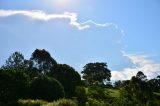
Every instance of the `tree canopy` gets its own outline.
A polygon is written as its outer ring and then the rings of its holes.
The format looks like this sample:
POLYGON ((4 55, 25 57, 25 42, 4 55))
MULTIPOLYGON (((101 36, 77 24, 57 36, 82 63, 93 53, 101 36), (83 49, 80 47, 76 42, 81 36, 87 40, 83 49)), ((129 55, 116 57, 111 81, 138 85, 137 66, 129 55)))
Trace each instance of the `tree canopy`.
POLYGON ((84 75, 81 77, 86 80, 88 84, 93 85, 97 80, 100 84, 104 84, 104 82, 109 81, 110 81, 111 75, 111 73, 107 66, 107 63, 102 63, 104 62, 99 63, 101 62, 98 62, 94 63, 89 63, 85 65, 82 72, 80 72, 84 75))
POLYGON ((31 92, 30 90, 31 96, 31 98, 36 99, 41 99, 49 101, 58 100, 56 99, 63 98, 64 96, 64 89, 60 82, 53 78, 51 78, 43 76, 39 76, 39 77, 34 79, 31 84, 30 86, 31 92))
POLYGON ((46 74, 52 70, 56 67, 57 63, 51 56, 49 52, 43 49, 42 50, 38 49, 36 49, 32 54, 32 55, 30 59, 31 63, 32 63, 30 67, 33 69, 37 70, 41 73, 46 74))
POLYGON ((13 70, 19 69, 23 69, 27 67, 28 67, 26 63, 28 61, 25 60, 23 55, 21 54, 23 53, 18 52, 14 52, 14 53, 10 55, 8 59, 7 58, 6 62, 2 67, 2 69, 15 69, 13 70))
POLYGON ((136 77, 140 79, 145 81, 146 79, 147 81, 147 77, 142 71, 138 71, 136 75, 136 77))
POLYGON ((81 78, 78 72, 76 71, 75 70, 75 69, 70 66, 66 64, 58 64, 55 70, 52 70, 52 71, 51 75, 55 77, 57 80, 61 82, 61 83, 64 87, 65 93, 66 91, 66 96, 69 97, 73 96, 74 94, 74 93, 76 86, 78 86, 80 84, 81 80, 81 78))

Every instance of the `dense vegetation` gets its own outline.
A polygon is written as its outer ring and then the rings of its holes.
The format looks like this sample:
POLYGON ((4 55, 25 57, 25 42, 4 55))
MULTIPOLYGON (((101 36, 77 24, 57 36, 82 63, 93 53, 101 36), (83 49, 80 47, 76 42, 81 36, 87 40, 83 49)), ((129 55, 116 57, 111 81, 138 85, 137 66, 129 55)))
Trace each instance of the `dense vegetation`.
POLYGON ((133 76, 130 80, 120 81, 115 81, 114 85, 110 83, 111 72, 108 68, 107 63, 101 62, 89 63, 84 66, 82 72, 82 79, 78 72, 72 67, 66 64, 61 64, 57 63, 55 59, 54 60, 48 51, 44 50, 36 49, 32 54, 29 60, 25 59, 23 55, 19 52, 14 53, 7 59, 5 63, 0 69, 0 106, 160 106, 160 76, 157 75, 157 77, 153 79, 148 80, 146 75, 142 71, 144 70, 138 72, 136 76, 133 76))

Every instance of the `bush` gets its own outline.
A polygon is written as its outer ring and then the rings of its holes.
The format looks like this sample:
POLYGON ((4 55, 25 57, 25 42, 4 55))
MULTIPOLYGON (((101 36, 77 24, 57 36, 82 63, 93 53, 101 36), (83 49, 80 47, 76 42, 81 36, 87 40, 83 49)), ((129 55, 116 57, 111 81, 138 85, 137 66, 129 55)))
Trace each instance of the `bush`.
POLYGON ((78 105, 80 106, 84 106, 87 100, 87 95, 85 87, 79 87, 81 86, 77 87, 75 91, 78 102, 78 105))
POLYGON ((48 101, 58 100, 56 99, 63 98, 64 96, 64 90, 62 85, 56 80, 55 79, 42 76, 40 77, 39 77, 33 80, 30 87, 31 97, 33 99, 40 99, 48 101))
POLYGON ((87 103, 86 101, 86 106, 106 106, 104 102, 102 101, 90 98, 89 98, 87 103))
POLYGON ((104 89, 98 86, 90 86, 92 87, 88 87, 88 97, 96 99, 106 99, 106 97, 107 97, 104 89))
POLYGON ((119 96, 121 97, 113 99, 113 101, 111 105, 112 106, 143 106, 134 100, 131 100, 127 97, 119 96))

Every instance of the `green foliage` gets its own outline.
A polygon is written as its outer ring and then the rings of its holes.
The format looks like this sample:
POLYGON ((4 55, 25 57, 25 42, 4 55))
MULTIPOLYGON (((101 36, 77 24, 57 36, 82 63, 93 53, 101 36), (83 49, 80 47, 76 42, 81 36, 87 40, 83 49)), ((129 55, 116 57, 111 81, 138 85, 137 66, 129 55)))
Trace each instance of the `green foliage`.
MULTIPOLYGON (((95 101, 95 104, 100 102, 99 106, 100 104, 103 106, 109 106, 109 104, 111 104, 113 102, 114 98, 119 98, 120 94, 119 90, 117 89, 111 89, 105 88, 98 86, 91 86, 86 88, 87 98, 87 103, 90 103, 92 99, 93 100, 95 101), (102 105, 103 103, 106 105, 102 105)), ((91 105, 93 105, 92 103, 91 105)))
POLYGON ((76 94, 77 99, 78 101, 78 105, 80 106, 84 106, 87 100, 87 93, 85 87, 77 87, 75 92, 76 94))
POLYGON ((101 63, 98 62, 94 63, 89 63, 85 65, 83 71, 81 72, 83 75, 83 80, 84 78, 89 85, 94 85, 97 80, 99 83, 100 84, 104 84, 105 81, 110 81, 111 74, 109 69, 107 68, 107 64, 105 63, 101 63))
POLYGON ((19 98, 26 98, 28 94, 28 84, 27 80, 28 78, 26 74, 21 70, 1 70, 0 73, 0 101, 7 103, 8 102, 15 101, 19 98))
POLYGON ((25 69, 28 67, 27 61, 25 60, 23 55, 19 52, 14 52, 13 55, 12 53, 10 57, 9 55, 9 57, 6 61, 6 62, 2 67, 2 69, 5 69, 10 70, 8 69, 12 70, 16 70, 25 69))
POLYGON ((41 99, 49 101, 57 100, 58 99, 64 97, 64 90, 62 85, 56 80, 55 79, 43 76, 41 76, 39 77, 34 79, 31 84, 30 88, 31 92, 31 98, 36 99, 41 99))
POLYGON ((132 77, 130 84, 130 89, 131 89, 130 93, 133 94, 131 96, 135 97, 137 101, 138 101, 143 104, 146 104, 148 100, 152 99, 152 91, 148 85, 147 82, 135 77, 132 77))
POLYGON ((65 91, 65 96, 68 97, 72 97, 74 95, 76 86, 80 85, 81 79, 81 78, 78 72, 76 71, 75 70, 75 69, 70 66, 66 64, 58 64, 55 70, 50 73, 51 75, 52 76, 56 78, 63 86, 65 91))
POLYGON ((34 100, 28 99, 30 100, 23 100, 22 99, 18 100, 18 102, 19 106, 42 106, 46 104, 47 104, 47 102, 42 100, 34 100))
POLYGON ((116 88, 120 88, 122 85, 122 81, 120 80, 116 81, 115 80, 114 87, 116 88))
POLYGON ((143 81, 147 80, 147 76, 145 75, 144 74, 142 71, 138 71, 136 75, 136 78, 141 79, 143 81))
POLYGON ((134 101, 129 99, 128 97, 121 96, 118 98, 114 98, 113 103, 112 101, 111 106, 142 106, 142 105, 137 103, 137 102, 134 101))
POLYGON ((98 100, 102 99, 106 99, 107 97, 107 92, 104 92, 106 91, 102 88, 98 86, 90 86, 92 87, 88 87, 88 95, 87 93, 88 97, 93 98, 98 100))
POLYGON ((121 89, 121 96, 125 98, 127 98, 128 101, 133 101, 139 104, 140 105, 146 105, 151 99, 153 102, 153 94, 151 88, 147 82, 146 77, 142 72, 138 72, 136 76, 137 77, 133 76, 129 82, 130 83, 125 84, 121 89))
POLYGON ((77 104, 73 101, 69 99, 61 99, 55 102, 55 106, 77 106, 77 104))
POLYGON ((104 89, 106 90, 105 93, 106 91, 109 97, 114 97, 118 98, 120 95, 120 91, 117 89, 104 89))
POLYGON ((88 101, 86 102, 86 106, 106 106, 104 102, 103 101, 91 98, 88 98, 88 101))
POLYGON ((148 83, 149 85, 152 90, 152 91, 156 92, 160 92, 160 76, 157 76, 157 77, 148 81, 148 83))
POLYGON ((30 100, 19 100, 18 102, 19 106, 77 106, 75 102, 69 99, 62 99, 55 101, 51 102, 47 102, 42 100, 32 100, 28 99, 30 100))
POLYGON ((46 74, 52 70, 54 70, 57 64, 57 63, 46 50, 42 49, 43 50, 37 49, 32 53, 31 59, 30 57, 31 64, 30 65, 30 69, 35 70, 36 70, 41 73, 44 74, 46 74))
POLYGON ((48 51, 36 49, 33 53, 30 60, 25 60, 23 56, 20 52, 16 52, 11 55, 6 62, 0 69, 0 106, 78 106, 138 106, 160 106, 160 76, 151 80, 147 80, 147 76, 143 72, 139 71, 136 76, 132 76, 131 80, 121 81, 116 81, 114 90, 110 82, 111 72, 107 67, 107 63, 89 63, 84 66, 84 70, 82 72, 84 80, 82 82, 79 73, 75 71, 75 69, 70 66, 66 64, 58 64, 51 56, 48 51), (65 97, 70 98, 70 99, 61 99, 65 97), (69 100, 72 98, 75 101, 69 100), (28 100, 22 100, 26 98, 28 100))

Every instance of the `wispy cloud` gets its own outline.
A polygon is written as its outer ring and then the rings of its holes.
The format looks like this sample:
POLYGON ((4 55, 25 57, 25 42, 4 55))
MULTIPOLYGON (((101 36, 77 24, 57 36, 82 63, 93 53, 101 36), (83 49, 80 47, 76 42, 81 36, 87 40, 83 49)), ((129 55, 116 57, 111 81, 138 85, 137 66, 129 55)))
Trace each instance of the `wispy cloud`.
POLYGON ((92 20, 87 20, 89 21, 86 21, 82 23, 81 24, 81 25, 92 24, 93 24, 100 27, 114 27, 116 29, 120 29, 117 27, 119 26, 114 23, 107 23, 101 24, 97 23, 92 20))
MULTIPOLYGON (((122 29, 120 29, 121 37, 117 42, 119 44, 121 44, 123 39, 125 36, 126 35, 124 30, 122 29)), ((118 27, 118 29, 119 29, 119 28, 118 27)))
POLYGON ((38 20, 46 21, 56 19, 68 19, 70 21, 70 25, 71 25, 79 29, 79 30, 83 30, 91 27, 90 23, 91 24, 93 24, 100 27, 113 27, 117 29, 118 29, 118 26, 117 25, 113 23, 109 23, 101 24, 95 22, 91 20, 85 21, 87 22, 79 23, 78 21, 77 14, 75 13, 70 12, 66 12, 62 14, 48 14, 43 11, 39 10, 29 10, 31 11, 27 10, 2 10, 1 8, 0 13, 0 17, 7 17, 15 15, 21 15, 26 16, 33 19, 38 20))
POLYGON ((123 70, 119 71, 112 71, 112 80, 126 80, 131 79, 132 76, 135 76, 138 71, 142 71, 146 76, 147 74, 147 78, 150 79, 156 77, 158 75, 160 75, 160 63, 156 63, 150 59, 149 60, 149 56, 145 55, 129 54, 125 54, 127 53, 123 52, 123 56, 127 57, 133 64, 133 66, 131 67, 124 68, 123 70))

